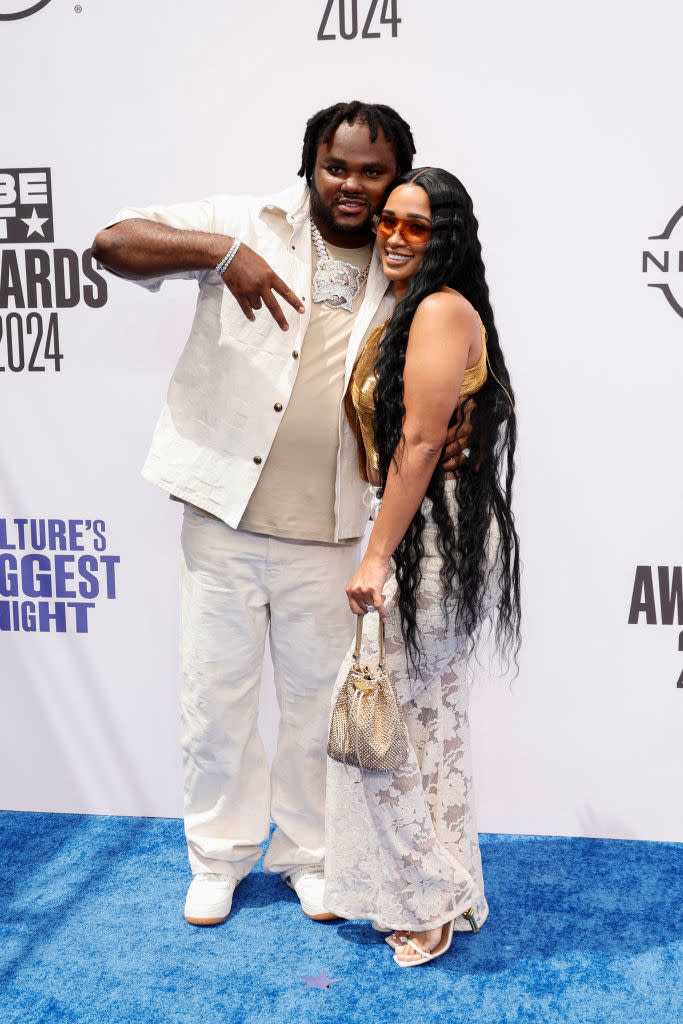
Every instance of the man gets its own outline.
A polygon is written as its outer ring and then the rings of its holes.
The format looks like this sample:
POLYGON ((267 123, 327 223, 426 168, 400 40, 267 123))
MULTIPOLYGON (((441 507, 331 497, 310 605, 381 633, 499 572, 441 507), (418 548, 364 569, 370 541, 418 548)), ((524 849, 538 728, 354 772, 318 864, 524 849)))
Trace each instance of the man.
POLYGON ((318 921, 330 918, 323 904, 325 746, 331 689, 353 629, 344 587, 355 570, 367 516, 354 439, 342 410, 342 398, 364 336, 392 313, 393 301, 372 246, 371 220, 393 178, 410 169, 415 150, 409 125, 390 107, 353 102, 321 110, 307 122, 300 173, 307 182, 262 200, 221 196, 202 202, 122 211, 95 239, 93 254, 109 269, 156 291, 165 276, 197 277, 200 295, 190 337, 175 370, 143 474, 186 504, 181 542, 182 734, 185 788, 185 828, 193 877, 185 904, 185 920, 204 926, 227 918, 235 887, 257 861, 272 819, 277 826, 265 857, 264 871, 278 872, 296 892, 306 915, 318 921), (268 629, 281 720, 277 750, 270 774, 256 725, 263 652, 268 629))

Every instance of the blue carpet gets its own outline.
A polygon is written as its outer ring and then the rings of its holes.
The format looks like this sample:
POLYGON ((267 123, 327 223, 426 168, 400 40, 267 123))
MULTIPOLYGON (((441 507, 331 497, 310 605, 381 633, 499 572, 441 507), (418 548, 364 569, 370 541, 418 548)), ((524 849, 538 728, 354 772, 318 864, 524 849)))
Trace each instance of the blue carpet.
POLYGON ((316 924, 303 917, 295 897, 279 880, 256 869, 237 890, 232 915, 223 926, 199 929, 183 923, 182 906, 189 878, 181 823, 176 820, 0 812, 0 877, 1 881, 0 1020, 3 1024, 280 1024, 419 1024, 445 1021, 472 1024, 679 1024, 683 1018, 682 844, 494 835, 482 836, 482 852, 491 916, 479 935, 456 934, 451 952, 428 966, 402 971, 392 963, 389 947, 363 921, 316 924), (305 988, 302 978, 323 972, 339 981, 327 989, 305 988))

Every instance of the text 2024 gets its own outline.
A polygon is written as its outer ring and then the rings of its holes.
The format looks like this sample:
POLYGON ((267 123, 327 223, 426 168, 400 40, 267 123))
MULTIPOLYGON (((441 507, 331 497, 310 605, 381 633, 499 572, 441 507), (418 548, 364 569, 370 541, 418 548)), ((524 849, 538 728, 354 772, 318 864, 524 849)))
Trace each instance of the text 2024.
MULTIPOLYGON (((338 38, 337 31, 342 39, 348 40, 357 38, 359 26, 359 0, 327 0, 317 36, 318 40, 333 40, 338 38)), ((370 0, 360 37, 364 39, 381 38, 381 25, 391 25, 391 37, 396 37, 400 20, 397 13, 398 0, 381 0, 381 8, 378 12, 380 0, 370 0), (374 30, 379 27, 380 31, 374 30)))

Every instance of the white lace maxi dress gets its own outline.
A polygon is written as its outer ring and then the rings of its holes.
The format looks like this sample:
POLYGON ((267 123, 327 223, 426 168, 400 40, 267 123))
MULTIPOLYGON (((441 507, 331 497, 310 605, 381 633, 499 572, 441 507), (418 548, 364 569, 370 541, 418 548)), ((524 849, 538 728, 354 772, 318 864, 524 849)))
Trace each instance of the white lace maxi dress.
MULTIPOLYGON (((364 772, 328 759, 326 813, 325 907, 347 919, 369 918, 385 929, 427 930, 455 919, 455 930, 470 931, 470 921, 461 915, 472 908, 478 927, 489 914, 484 889, 473 797, 468 710, 469 687, 466 660, 470 651, 469 636, 454 636, 445 629, 441 608, 440 559, 436 546, 436 528, 431 518, 431 501, 425 497, 422 508, 427 520, 424 533, 425 554, 418 598, 417 623, 424 650, 419 679, 408 675, 395 593, 397 584, 392 573, 385 588, 388 616, 385 628, 385 662, 397 688, 409 736, 409 760, 394 772, 364 772)), ((361 662, 377 664, 379 618, 371 613, 365 619, 361 662)), ((340 669, 332 704, 351 667, 353 643, 340 669)))

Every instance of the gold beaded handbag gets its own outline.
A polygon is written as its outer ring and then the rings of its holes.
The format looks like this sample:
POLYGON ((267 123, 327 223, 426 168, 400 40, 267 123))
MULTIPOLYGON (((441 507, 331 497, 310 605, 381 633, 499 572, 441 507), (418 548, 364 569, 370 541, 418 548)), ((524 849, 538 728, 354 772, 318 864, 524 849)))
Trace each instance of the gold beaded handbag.
POLYGON ((408 756, 408 741, 406 728, 395 687, 384 666, 384 624, 381 618, 379 628, 379 663, 376 669, 360 665, 360 655, 364 615, 358 615, 352 667, 338 695, 332 713, 327 752, 333 760, 369 771, 392 771, 404 764, 408 756))

